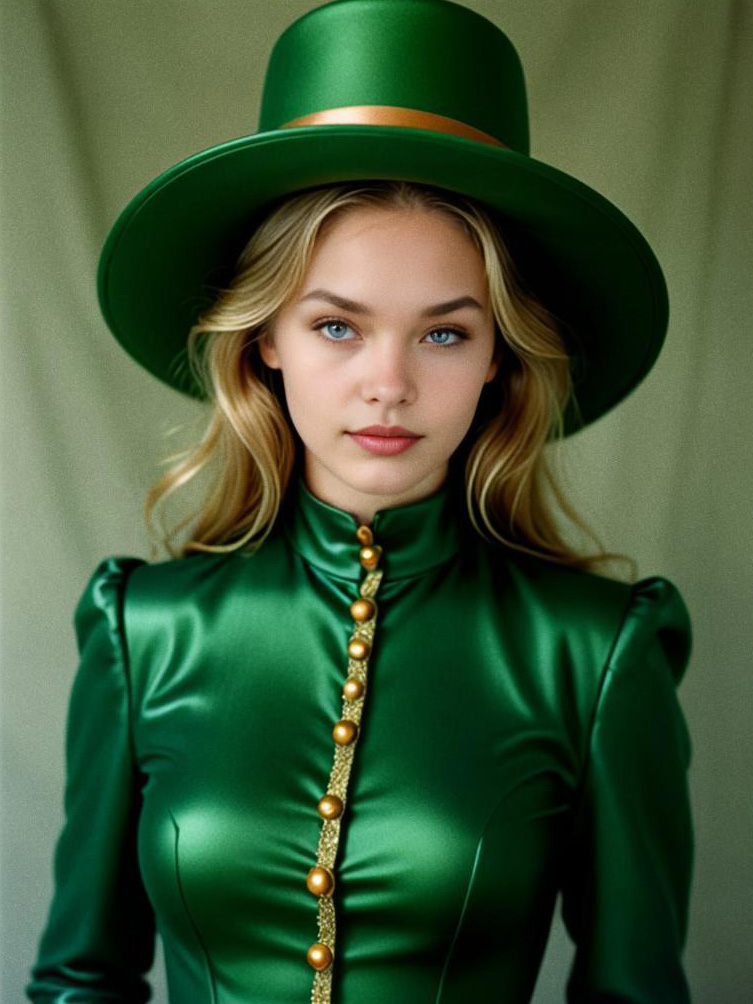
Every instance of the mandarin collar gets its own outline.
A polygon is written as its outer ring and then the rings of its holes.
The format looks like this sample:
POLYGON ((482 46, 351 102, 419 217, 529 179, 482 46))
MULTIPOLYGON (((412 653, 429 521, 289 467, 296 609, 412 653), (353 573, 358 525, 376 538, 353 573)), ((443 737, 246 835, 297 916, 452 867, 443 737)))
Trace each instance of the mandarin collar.
MULTIPOLYGON (((446 561, 460 550, 462 531, 462 510, 457 493, 448 476, 438 490, 422 499, 402 505, 378 510, 370 524, 375 544, 383 548, 379 566, 384 568, 386 579, 393 580, 418 575, 446 561)), ((360 561, 361 544, 355 534, 360 524, 352 513, 324 501, 313 494, 299 473, 290 483, 288 497, 282 513, 282 529, 294 549, 307 561, 333 576, 360 581, 365 573, 360 561)))

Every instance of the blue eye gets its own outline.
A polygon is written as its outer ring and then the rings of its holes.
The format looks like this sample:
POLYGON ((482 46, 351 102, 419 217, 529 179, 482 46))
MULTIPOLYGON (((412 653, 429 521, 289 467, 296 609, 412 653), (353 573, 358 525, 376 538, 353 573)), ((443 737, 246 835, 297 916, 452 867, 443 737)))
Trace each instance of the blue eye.
MULTIPOLYGON (((467 337, 464 333, 454 328, 440 328, 432 330, 429 334, 430 336, 438 334, 453 334, 458 335, 461 341, 466 339, 467 337)), ((459 342, 449 342, 444 341, 440 342, 435 342, 432 344, 445 345, 459 344, 459 342)))
MULTIPOLYGON (((326 341, 332 343, 353 341, 342 337, 335 337, 324 333, 324 329, 332 327, 338 327, 352 330, 348 324, 340 319, 334 318, 325 319, 314 325, 314 330, 326 341)), ((453 334, 457 336, 457 341, 434 341, 429 343, 441 347, 452 347, 459 344, 468 339, 468 335, 460 329, 453 327, 440 327, 429 332, 428 336, 453 334)))
MULTIPOLYGON (((344 322, 337 320, 326 320, 315 326, 317 331, 319 329, 321 334, 321 329, 338 326, 344 328, 349 328, 349 326, 344 322)), ((343 341, 343 338, 331 338, 327 340, 338 341, 343 341)))

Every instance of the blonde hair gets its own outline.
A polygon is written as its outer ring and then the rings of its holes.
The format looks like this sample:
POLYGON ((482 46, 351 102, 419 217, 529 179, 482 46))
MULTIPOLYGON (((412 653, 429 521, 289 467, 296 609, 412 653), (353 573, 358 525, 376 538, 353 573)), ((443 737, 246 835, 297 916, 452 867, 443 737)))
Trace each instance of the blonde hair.
POLYGON ((483 256, 496 326, 495 354, 505 351, 505 362, 484 389, 471 428, 451 459, 453 468, 462 470, 466 506, 472 525, 483 538, 550 561, 594 571, 602 564, 616 560, 630 564, 632 580, 637 574, 634 560, 624 555, 605 551, 595 534, 569 504, 549 466, 544 446, 563 439, 563 413, 572 393, 569 360, 556 318, 526 289, 496 223, 485 209, 470 198, 428 185, 402 181, 378 180, 330 184, 302 191, 277 203, 260 223, 239 258, 233 278, 188 333, 185 360, 212 408, 201 442, 163 461, 174 465, 148 490, 145 506, 146 530, 159 541, 151 522, 158 504, 214 462, 218 473, 198 509, 169 531, 162 530, 162 541, 171 557, 184 557, 194 551, 219 552, 258 549, 269 534, 283 502, 302 445, 289 416, 280 372, 264 365, 256 344, 267 334, 278 310, 301 288, 319 236, 343 213, 358 206, 438 211, 463 228, 483 256), (561 511, 596 543, 598 551, 579 555, 564 541, 544 493, 548 487, 561 511), (196 519, 191 538, 176 550, 172 542, 178 531, 196 519))

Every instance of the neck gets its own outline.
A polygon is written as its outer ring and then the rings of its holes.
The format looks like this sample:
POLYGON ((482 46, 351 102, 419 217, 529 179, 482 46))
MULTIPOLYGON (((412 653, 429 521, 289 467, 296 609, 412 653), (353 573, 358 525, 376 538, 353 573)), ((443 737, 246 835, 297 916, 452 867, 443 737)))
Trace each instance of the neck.
MULTIPOLYGON (((388 579, 402 578, 420 574, 449 559, 460 550, 464 513, 458 494, 451 481, 446 480, 437 490, 421 499, 399 505, 377 509, 369 523, 376 544, 383 548, 385 574, 388 579)), ((351 512, 319 498, 307 487, 304 479, 299 475, 290 482, 284 510, 283 529, 294 549, 308 561, 323 570, 338 577, 360 581, 363 571, 359 559, 360 543, 355 532, 364 521, 351 512)))

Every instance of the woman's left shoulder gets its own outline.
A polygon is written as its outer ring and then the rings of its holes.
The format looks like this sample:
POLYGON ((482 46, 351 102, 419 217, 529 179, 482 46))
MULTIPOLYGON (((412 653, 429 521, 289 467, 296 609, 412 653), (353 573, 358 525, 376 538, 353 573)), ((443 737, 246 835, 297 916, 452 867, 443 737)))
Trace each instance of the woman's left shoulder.
POLYGON ((621 646, 633 649, 658 637, 660 643, 672 649, 676 657, 673 661, 677 666, 685 662, 691 643, 691 623, 688 608, 677 585, 664 575, 653 575, 628 583, 596 573, 538 558, 523 555, 508 561, 509 583, 514 593, 544 616, 549 626, 558 626, 565 634, 613 643, 616 650, 621 646))

